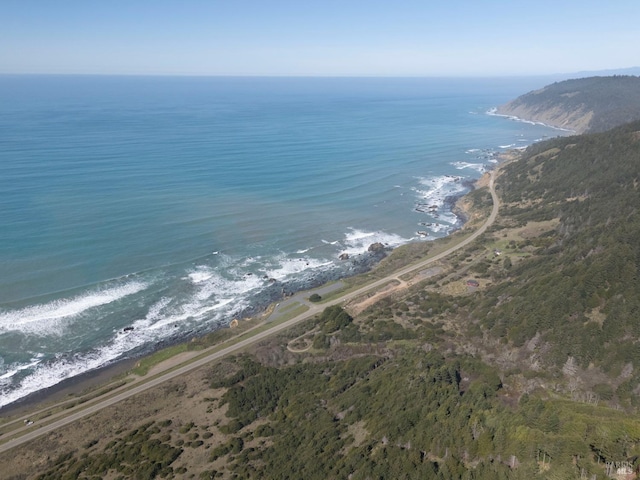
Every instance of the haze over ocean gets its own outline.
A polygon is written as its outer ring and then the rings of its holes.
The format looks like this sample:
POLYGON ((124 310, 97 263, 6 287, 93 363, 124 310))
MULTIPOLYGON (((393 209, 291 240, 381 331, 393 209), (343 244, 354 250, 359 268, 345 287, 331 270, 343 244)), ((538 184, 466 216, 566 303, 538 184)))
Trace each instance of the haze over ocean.
POLYGON ((477 179, 501 150, 524 146, 562 131, 486 114, 489 109, 541 85, 534 79, 317 78, 40 76, 0 75, 0 406, 121 358, 151 351, 162 343, 211 331, 237 317, 256 311, 283 294, 360 270, 368 245, 378 241, 393 247, 411 241, 425 241, 415 232, 427 230, 430 239, 445 235, 461 225, 447 207, 446 198, 466 192, 466 180, 477 179), (341 252, 350 254, 350 261, 337 260, 341 252))

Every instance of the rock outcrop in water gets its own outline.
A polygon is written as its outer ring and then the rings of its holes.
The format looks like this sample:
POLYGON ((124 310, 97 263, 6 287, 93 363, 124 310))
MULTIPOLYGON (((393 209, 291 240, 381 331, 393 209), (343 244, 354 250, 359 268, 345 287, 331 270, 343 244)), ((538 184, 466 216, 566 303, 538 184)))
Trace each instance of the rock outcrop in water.
POLYGON ((371 244, 368 248, 368 252, 374 253, 375 254, 379 253, 384 252, 385 248, 385 247, 382 243, 378 242, 371 244))

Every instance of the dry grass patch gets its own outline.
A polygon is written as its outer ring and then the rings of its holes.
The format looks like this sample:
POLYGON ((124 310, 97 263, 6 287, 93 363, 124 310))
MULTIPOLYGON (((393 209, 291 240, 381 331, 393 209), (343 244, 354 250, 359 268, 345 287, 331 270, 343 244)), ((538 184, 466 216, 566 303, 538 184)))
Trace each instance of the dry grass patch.
POLYGON ((0 455, 0 464, 2 468, 1 478, 31 478, 47 469, 58 456, 71 452, 78 456, 84 453, 102 449, 110 442, 151 421, 160 422, 171 420, 171 444, 180 440, 184 442, 184 451, 175 465, 190 465, 189 472, 197 472, 207 464, 210 446, 223 440, 223 435, 213 426, 225 422, 227 406, 218 407, 218 400, 225 389, 214 390, 209 387, 211 371, 219 365, 213 364, 196 370, 178 379, 170 381, 83 419, 0 455), (186 447, 196 432, 203 443, 197 447, 186 447), (181 433, 181 429, 190 424, 195 425, 187 432, 181 433))

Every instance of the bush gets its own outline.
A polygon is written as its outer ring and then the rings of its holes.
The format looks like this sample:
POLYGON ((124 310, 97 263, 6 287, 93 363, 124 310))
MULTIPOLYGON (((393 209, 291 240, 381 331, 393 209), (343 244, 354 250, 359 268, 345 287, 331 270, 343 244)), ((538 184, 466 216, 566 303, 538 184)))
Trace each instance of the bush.
POLYGON ((602 400, 609 400, 613 398, 614 394, 613 388, 609 384, 601 383, 594 386, 593 389, 594 393, 598 395, 602 400))
POLYGON ((274 431, 272 427, 268 424, 265 424, 258 426, 254 434, 258 437, 267 437, 273 435, 274 431))
POLYGON ((220 426, 219 428, 222 433, 227 434, 232 434, 237 432, 244 427, 243 423, 236 419, 232 419, 227 425, 220 426))
POLYGON ((314 340, 312 345, 314 349, 318 350, 322 350, 327 349, 330 347, 330 337, 321 333, 316 336, 314 340))
POLYGON ((326 333, 331 333, 344 327, 351 323, 353 319, 349 314, 338 305, 334 305, 325 309, 322 314, 320 320, 324 323, 322 330, 326 333))
POLYGON ((187 424, 186 424, 179 429, 179 432, 183 434, 185 434, 189 432, 194 426, 194 424, 195 423, 191 422, 187 424))
POLYGON ((315 293, 309 297, 309 301, 314 302, 318 302, 322 300, 322 298, 319 294, 315 293))

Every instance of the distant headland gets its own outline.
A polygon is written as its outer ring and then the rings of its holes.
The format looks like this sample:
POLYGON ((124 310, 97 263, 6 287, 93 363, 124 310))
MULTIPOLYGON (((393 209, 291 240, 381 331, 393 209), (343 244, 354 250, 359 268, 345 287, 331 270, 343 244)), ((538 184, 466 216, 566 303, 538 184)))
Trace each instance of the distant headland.
POLYGON ((497 108, 496 114, 516 117, 520 119, 542 123, 556 127, 575 131, 576 133, 599 132, 633 121, 640 119, 640 76, 617 75, 616 76, 588 77, 557 82, 521 96, 497 108))

